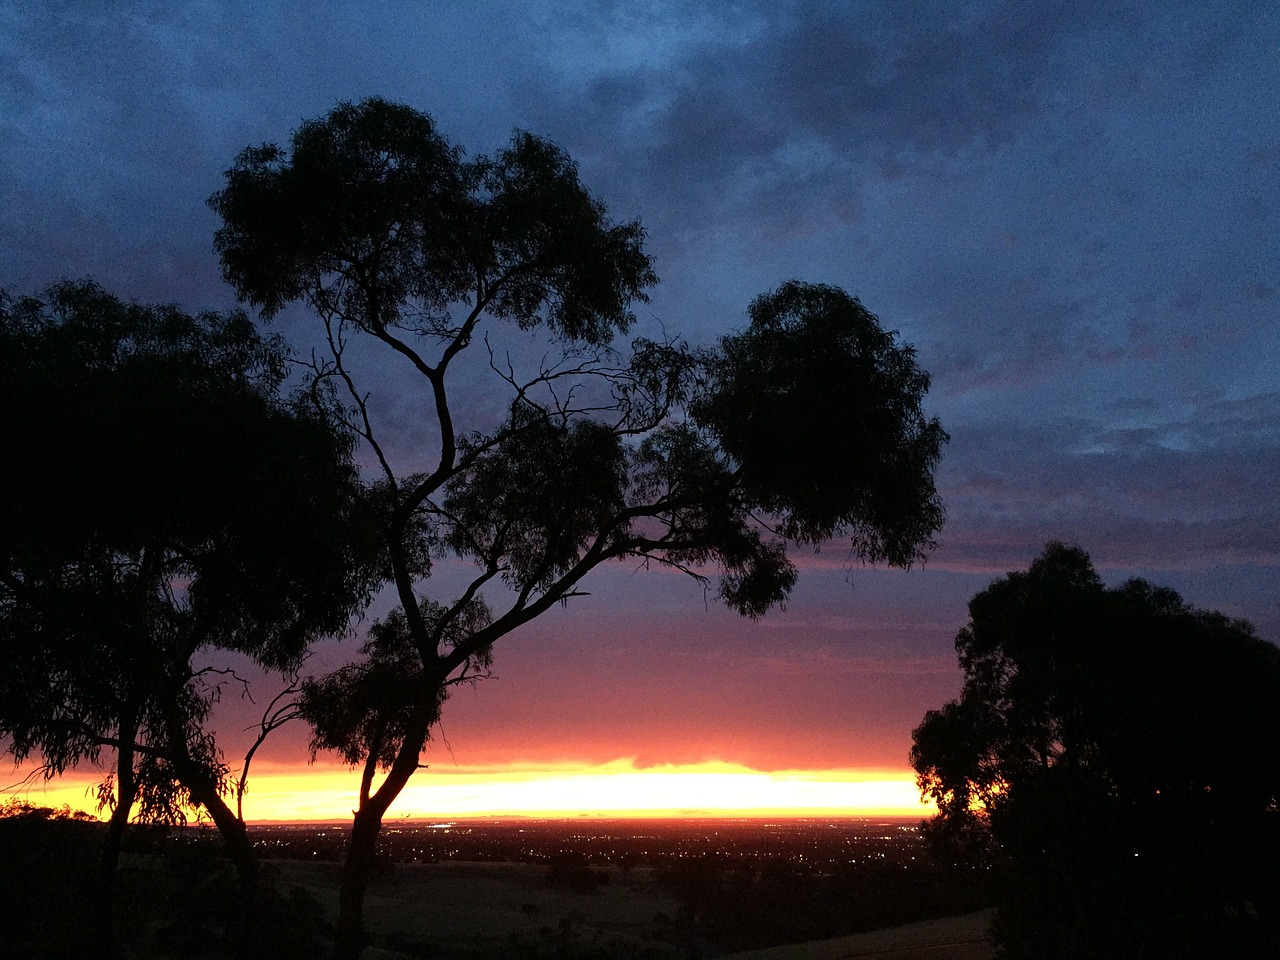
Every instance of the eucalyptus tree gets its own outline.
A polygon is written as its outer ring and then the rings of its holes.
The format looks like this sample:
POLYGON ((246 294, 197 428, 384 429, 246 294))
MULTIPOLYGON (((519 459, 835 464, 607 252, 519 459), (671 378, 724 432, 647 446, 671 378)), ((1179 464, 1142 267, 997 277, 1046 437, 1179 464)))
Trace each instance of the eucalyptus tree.
POLYGON ((296 664, 314 638, 343 634, 376 582, 377 541, 365 535, 367 502, 351 457, 352 440, 331 417, 320 393, 292 399, 281 395, 286 356, 281 340, 261 337, 244 312, 189 314, 175 307, 125 303, 93 283, 61 283, 39 297, 0 297, 0 441, 0 496, 6 507, 0 535, 0 642, 7 667, 0 674, 0 730, 14 759, 38 759, 48 777, 114 749, 116 771, 105 798, 114 807, 103 866, 108 885, 129 813, 140 799, 146 816, 171 816, 175 799, 203 807, 218 827, 239 872, 247 910, 257 910, 257 871, 244 823, 223 799, 227 768, 212 734, 204 728, 217 678, 208 671, 213 651, 237 651, 269 670, 296 664))
POLYGON ((913 736, 912 759, 923 791, 940 809, 932 830, 939 840, 961 839, 983 845, 1003 868, 995 932, 1009 957, 1273 957, 1280 947, 1280 672, 1280 649, 1259 637, 1249 623, 1187 605, 1176 592, 1138 579, 1108 589, 1080 548, 1052 542, 1028 569, 999 578, 970 601, 970 621, 955 639, 965 684, 960 698, 928 712, 913 736))
POLYGON ((373 98, 339 105, 324 117, 301 124, 285 147, 271 143, 243 150, 210 203, 223 222, 214 239, 226 280, 268 317, 297 302, 318 321, 314 379, 346 390, 350 428, 360 436, 386 506, 382 528, 400 607, 365 646, 366 659, 310 685, 303 709, 313 718, 317 749, 334 749, 363 769, 341 892, 336 957, 356 957, 364 942, 362 902, 382 818, 415 771, 449 685, 483 670, 493 643, 577 594, 583 577, 605 562, 627 560, 672 567, 704 580, 718 570, 720 599, 755 618, 786 599, 798 576, 788 548, 846 535, 856 557, 907 567, 926 553, 944 517, 932 477, 946 434, 920 407, 929 380, 913 357, 857 300, 837 288, 791 282, 751 303, 747 330, 699 350, 676 339, 622 341, 656 277, 638 222, 613 222, 562 148, 524 131, 493 155, 468 159, 442 136, 428 114, 373 98), (432 562, 457 557, 474 565, 466 584, 449 594, 431 578, 432 562), (478 367, 491 378, 483 397, 468 383, 478 367), (485 415, 495 391, 502 397, 498 416, 485 415), (482 363, 458 369, 477 350, 482 363))

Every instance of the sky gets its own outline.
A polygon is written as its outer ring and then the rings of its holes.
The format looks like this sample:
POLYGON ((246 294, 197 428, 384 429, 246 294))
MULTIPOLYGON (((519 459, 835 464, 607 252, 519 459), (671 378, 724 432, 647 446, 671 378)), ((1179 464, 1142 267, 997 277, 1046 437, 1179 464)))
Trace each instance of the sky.
MULTIPOLYGON (((454 694, 408 811, 444 810, 449 783, 522 783, 596 773, 765 775, 804 784, 909 782, 910 729, 960 689, 952 641, 966 620, 966 601, 1000 573, 1025 567, 1051 538, 1084 546, 1109 584, 1139 575, 1177 589, 1192 603, 1247 618, 1273 643, 1280 635, 1280 12, 1266 2, 674 2, 165 2, 0 2, 0 285, 27 294, 59 278, 92 277, 122 297, 221 310, 235 305, 210 246, 217 221, 204 204, 241 148, 288 136, 341 101, 379 95, 432 113, 446 137, 472 155, 499 149, 517 127, 559 142, 615 219, 642 221, 660 280, 639 322, 704 344, 743 326, 746 304, 790 278, 843 286, 916 350, 934 382, 925 407, 951 435, 937 478, 949 518, 927 563, 908 572, 863 567, 838 543, 798 557, 802 579, 788 607, 752 624, 728 613, 682 576, 617 566, 595 572, 579 597, 496 647, 494 679, 454 694)), ((263 750, 260 795, 285 795, 247 814, 273 818, 319 781, 353 793, 354 774, 305 762, 305 731, 284 731, 263 750)), ((251 702, 227 690, 219 722, 233 755, 271 690, 264 680, 251 702)), ((310 317, 293 310, 275 324, 303 352, 316 340, 310 317)), ((319 649, 316 669, 338 665, 354 645, 319 649)), ((541 808, 530 792, 484 809, 541 808)), ((857 807, 828 797, 804 809, 857 807)))

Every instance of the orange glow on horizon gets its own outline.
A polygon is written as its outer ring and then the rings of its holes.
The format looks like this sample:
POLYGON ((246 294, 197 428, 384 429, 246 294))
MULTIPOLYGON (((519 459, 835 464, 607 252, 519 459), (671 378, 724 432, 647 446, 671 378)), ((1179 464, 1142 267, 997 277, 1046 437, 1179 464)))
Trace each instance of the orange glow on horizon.
MULTIPOLYGON (((629 759, 601 765, 573 764, 514 764, 484 767, 434 767, 415 776, 393 805, 386 819, 516 817, 755 817, 928 816, 935 812, 932 804, 921 803, 913 775, 904 771, 833 770, 765 772, 721 762, 637 769, 629 759)), ((243 807, 248 822, 347 820, 356 805, 357 772, 340 766, 263 765, 253 771, 243 807)), ((36 805, 93 808, 92 786, 100 777, 80 774, 10 792, 36 805)))

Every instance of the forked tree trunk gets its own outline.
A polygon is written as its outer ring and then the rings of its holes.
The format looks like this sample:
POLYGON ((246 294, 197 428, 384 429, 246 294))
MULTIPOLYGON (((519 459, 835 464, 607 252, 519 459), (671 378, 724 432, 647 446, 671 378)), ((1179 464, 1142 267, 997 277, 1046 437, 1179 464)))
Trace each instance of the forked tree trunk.
POLYGON ((379 789, 371 795, 363 794, 353 820, 344 868, 339 898, 339 912, 331 960, 357 960, 368 942, 363 920, 364 901, 375 860, 377 842, 384 814, 418 768, 418 761, 434 716, 433 712, 424 709, 415 721, 406 725, 405 737, 395 761, 379 789))

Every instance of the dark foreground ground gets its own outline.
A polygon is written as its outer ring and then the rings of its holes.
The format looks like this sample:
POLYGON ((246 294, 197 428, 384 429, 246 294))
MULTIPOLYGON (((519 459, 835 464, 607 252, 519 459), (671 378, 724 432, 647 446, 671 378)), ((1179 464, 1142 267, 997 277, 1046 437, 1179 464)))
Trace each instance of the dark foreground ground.
MULTIPOLYGON (((666 831, 647 825, 642 834, 624 825, 544 825, 518 834, 465 832, 403 830, 390 838, 368 898, 366 916, 374 945, 365 960, 390 957, 447 960, 694 960, 762 950, 757 960, 832 960, 873 955, 892 960, 987 960, 983 917, 964 918, 844 941, 851 934, 970 912, 983 905, 980 878, 926 859, 911 829, 783 825, 770 834, 755 825, 707 823, 666 831), (442 853, 474 857, 478 848, 488 860, 438 859, 442 853)), ((170 834, 135 832, 122 864, 114 903, 116 922, 129 955, 144 960, 166 957, 218 960, 234 954, 236 887, 215 835, 196 830, 170 834)), ((101 825, 11 817, 0 821, 1 900, 8 915, 0 955, 45 960, 101 953, 100 933, 85 923, 86 905, 97 893, 93 877, 101 825)), ((332 849, 310 849, 274 842, 266 830, 263 850, 272 957, 310 958, 324 955, 335 911, 341 869, 332 849)), ((292 837, 323 846, 333 842, 333 830, 292 837)))
MULTIPOLYGON (((935 919, 855 935, 728 954, 711 938, 714 928, 705 923, 691 928, 683 918, 684 905, 671 893, 657 869, 645 866, 626 872, 605 868, 611 879, 587 895, 546 879, 547 871, 530 864, 445 862, 408 868, 378 882, 371 891, 368 913, 371 929, 381 929, 385 953, 371 951, 366 959, 401 957, 547 957, 644 958, 732 957, 736 960, 845 960, 873 956, 886 960, 988 960, 994 954, 986 935, 989 911, 935 919)), ((280 863, 281 876, 299 884, 329 909, 336 905, 336 875, 329 864, 280 863)), ((777 939, 762 931, 759 939, 777 939)))

